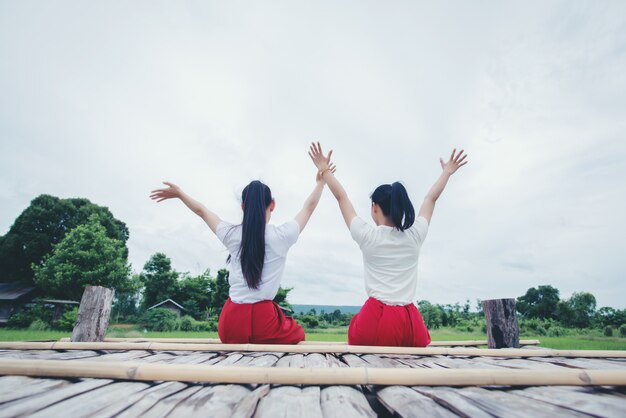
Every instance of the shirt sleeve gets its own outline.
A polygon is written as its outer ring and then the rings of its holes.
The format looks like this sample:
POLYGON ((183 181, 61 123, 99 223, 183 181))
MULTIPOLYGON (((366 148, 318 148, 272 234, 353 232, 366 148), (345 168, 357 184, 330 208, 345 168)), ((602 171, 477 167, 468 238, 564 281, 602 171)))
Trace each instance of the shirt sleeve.
POLYGON ((216 228, 216 234, 218 238, 226 247, 230 249, 230 245, 233 244, 236 238, 233 233, 234 225, 224 221, 221 221, 216 228))
POLYGON ((286 254, 290 247, 294 245, 297 242, 300 232, 299 224, 294 220, 290 220, 276 227, 276 234, 278 238, 279 242, 279 247, 284 254, 286 254))
POLYGON ((411 229, 413 230, 416 240, 421 244, 426 238, 429 226, 428 222, 425 217, 420 216, 416 218, 416 219, 411 229))
POLYGON ((350 232, 353 239, 361 248, 367 245, 374 231, 374 227, 369 224, 362 219, 358 216, 353 218, 353 219, 350 225, 350 232))

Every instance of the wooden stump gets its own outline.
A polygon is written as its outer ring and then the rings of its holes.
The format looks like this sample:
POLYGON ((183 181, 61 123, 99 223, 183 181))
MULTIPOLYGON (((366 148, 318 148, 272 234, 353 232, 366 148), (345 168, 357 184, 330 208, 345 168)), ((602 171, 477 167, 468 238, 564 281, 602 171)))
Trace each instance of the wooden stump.
POLYGON ((519 348, 519 329, 516 314, 516 299, 495 299, 491 300, 486 300, 482 301, 482 305, 485 316, 487 329, 488 343, 488 348, 519 348))
POLYGON ((83 294, 79 308, 76 325, 73 330, 71 341, 76 342, 102 342, 106 333, 109 321, 114 293, 112 289, 96 286, 87 286, 83 294))

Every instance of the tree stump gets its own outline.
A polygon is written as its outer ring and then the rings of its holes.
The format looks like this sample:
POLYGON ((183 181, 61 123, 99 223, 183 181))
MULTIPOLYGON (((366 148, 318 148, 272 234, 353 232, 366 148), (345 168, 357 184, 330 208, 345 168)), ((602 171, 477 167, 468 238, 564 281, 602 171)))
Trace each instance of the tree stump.
POLYGON ((84 292, 81 300, 77 317, 77 321, 72 334, 71 341, 76 342, 100 342, 104 340, 109 321, 114 293, 112 289, 96 286, 87 286, 84 292))
POLYGON ((519 348, 519 329, 516 314, 516 299, 495 299, 491 300, 486 300, 482 301, 482 305, 485 316, 487 329, 488 343, 488 348, 519 348))

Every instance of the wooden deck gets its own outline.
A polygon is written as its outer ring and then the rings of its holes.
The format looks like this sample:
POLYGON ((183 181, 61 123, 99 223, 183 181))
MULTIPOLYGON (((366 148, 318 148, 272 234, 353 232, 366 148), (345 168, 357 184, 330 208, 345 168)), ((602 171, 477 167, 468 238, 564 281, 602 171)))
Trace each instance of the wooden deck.
MULTIPOLYGON (((495 416, 518 417, 591 416, 626 417, 626 387, 586 387, 556 386, 527 387, 511 386, 457 387, 435 386, 326 386, 234 384, 204 384, 167 381, 146 382, 97 378, 51 378, 16 376, 0 376, 0 417, 29 416, 52 417, 81 417, 140 416, 161 417, 192 416, 231 417, 368 417, 379 416, 490 417, 495 416)), ((242 352, 210 351, 210 347, 202 351, 142 350, 34 350, 0 349, 0 359, 30 360, 89 361, 105 362, 131 361, 141 363, 256 367, 335 368, 499 369, 554 370, 593 369, 626 371, 626 358, 612 358, 524 357, 520 358, 444 355, 421 356, 416 355, 325 353, 242 352)))

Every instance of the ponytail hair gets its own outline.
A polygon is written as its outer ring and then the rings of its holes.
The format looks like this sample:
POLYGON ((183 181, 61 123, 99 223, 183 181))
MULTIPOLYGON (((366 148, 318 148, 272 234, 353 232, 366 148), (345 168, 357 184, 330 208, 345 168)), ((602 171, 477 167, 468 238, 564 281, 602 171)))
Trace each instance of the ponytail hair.
POLYGON ((415 220, 415 213, 414 208, 405 188, 400 182, 395 182, 391 184, 385 184, 377 187, 370 197, 373 203, 378 204, 382 210, 383 214, 387 217, 391 218, 395 228, 400 231, 404 231, 412 226, 415 220))
POLYGON ((243 275, 250 289, 258 289, 261 279, 261 275, 264 264, 265 252, 265 241, 266 211, 272 201, 271 191, 269 187, 259 181, 253 181, 242 190, 243 219, 242 224, 242 237, 239 255, 243 275))

